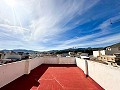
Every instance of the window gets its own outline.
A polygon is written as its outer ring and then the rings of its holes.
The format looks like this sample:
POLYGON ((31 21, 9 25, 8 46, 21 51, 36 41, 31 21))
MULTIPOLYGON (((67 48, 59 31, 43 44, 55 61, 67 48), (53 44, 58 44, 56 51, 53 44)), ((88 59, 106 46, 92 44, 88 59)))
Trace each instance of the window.
POLYGON ((109 47, 106 48, 108 49, 106 50, 111 51, 111 48, 109 47))

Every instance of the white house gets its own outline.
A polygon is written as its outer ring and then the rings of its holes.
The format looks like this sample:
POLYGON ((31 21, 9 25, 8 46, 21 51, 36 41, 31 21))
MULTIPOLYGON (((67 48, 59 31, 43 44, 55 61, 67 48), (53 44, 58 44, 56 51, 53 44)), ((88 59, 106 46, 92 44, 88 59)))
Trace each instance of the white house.
POLYGON ((93 51, 93 56, 96 57, 103 55, 105 55, 105 50, 100 50, 98 51, 93 51))
POLYGON ((85 59, 89 59, 88 53, 82 53, 80 56, 80 58, 85 59))

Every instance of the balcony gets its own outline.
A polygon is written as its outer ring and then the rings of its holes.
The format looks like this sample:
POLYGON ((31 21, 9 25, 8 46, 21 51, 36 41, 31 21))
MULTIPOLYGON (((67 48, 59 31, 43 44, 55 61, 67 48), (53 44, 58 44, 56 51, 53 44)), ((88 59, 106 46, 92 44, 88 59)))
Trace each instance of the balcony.
POLYGON ((53 57, 55 58, 49 57, 51 58, 46 57, 48 58, 37 58, 30 60, 16 62, 0 66, 0 88, 1 86, 0 90, 105 90, 103 89, 110 90, 118 90, 120 87, 119 83, 120 81, 119 74, 120 76, 120 69, 116 67, 112 67, 108 65, 106 65, 99 63, 87 60, 88 61, 81 59, 77 58, 73 58, 69 57, 70 58, 63 57, 65 58, 61 58, 53 57), (113 83, 113 85, 109 84, 112 83, 113 83))

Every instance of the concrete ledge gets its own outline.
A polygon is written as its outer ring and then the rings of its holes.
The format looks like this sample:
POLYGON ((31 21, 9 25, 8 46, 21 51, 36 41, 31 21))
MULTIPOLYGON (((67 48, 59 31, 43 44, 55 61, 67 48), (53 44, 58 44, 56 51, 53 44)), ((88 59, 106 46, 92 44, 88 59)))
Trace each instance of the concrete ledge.
POLYGON ((63 57, 59 58, 59 64, 76 64, 76 61, 74 57, 63 57))
POLYGON ((29 74, 31 70, 32 70, 42 64, 76 64, 75 62, 75 58, 69 58, 71 57, 66 58, 68 57, 63 58, 53 57, 45 57, 47 58, 42 57, 38 58, 38 57, 36 58, 23 61, 21 61, 10 63, 4 65, 0 65, 0 87, 2 87, 7 84, 19 77, 25 74, 29 74))
POLYGON ((86 75, 88 75, 101 86, 106 90, 119 90, 120 88, 120 68, 111 66, 109 65, 107 65, 100 63, 88 60, 80 59, 81 58, 76 58, 76 62, 77 66, 83 70, 86 75))
POLYGON ((9 83, 17 78, 21 76, 25 73, 26 69, 25 71, 25 61, 18 61, 20 62, 16 62, 3 65, 0 66, 0 87, 1 87, 9 83))
POLYGON ((7 64, 3 65, 0 65, 0 87, 2 87, 7 84, 19 77, 25 74, 29 74, 31 70, 32 70, 42 64, 77 64, 77 66, 83 70, 86 75, 88 75, 101 86, 106 90, 119 90, 120 88, 120 68, 111 66, 109 65, 107 65, 100 63, 88 60, 86 60, 78 58, 65 57, 61 58, 56 57, 52 58, 45 58, 41 57, 43 58, 36 58, 23 61, 20 61, 7 64))

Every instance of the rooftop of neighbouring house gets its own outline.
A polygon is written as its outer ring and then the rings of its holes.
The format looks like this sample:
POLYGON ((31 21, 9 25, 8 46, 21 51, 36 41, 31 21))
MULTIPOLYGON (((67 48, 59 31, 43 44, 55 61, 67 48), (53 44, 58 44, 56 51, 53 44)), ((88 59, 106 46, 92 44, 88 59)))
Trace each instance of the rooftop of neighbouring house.
POLYGON ((72 65, 68 64, 43 64, 39 66, 31 71, 30 74, 26 75, 24 75, 22 76, 10 83, 1 88, 0 90, 102 90, 104 89, 100 86, 94 81, 89 77, 86 77, 82 70, 75 65, 73 63, 72 65))

